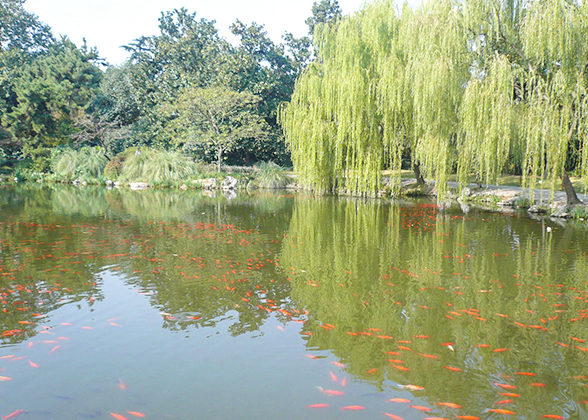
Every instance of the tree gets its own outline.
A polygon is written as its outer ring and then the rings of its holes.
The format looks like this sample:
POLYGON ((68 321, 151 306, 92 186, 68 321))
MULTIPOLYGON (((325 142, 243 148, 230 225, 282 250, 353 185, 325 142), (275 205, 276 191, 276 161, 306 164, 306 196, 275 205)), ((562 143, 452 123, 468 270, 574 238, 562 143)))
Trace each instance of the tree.
MULTIPOLYGON (((588 44, 582 41, 588 36, 588 4, 567 0, 526 1, 520 0, 431 0, 416 11, 406 6, 398 12, 390 1, 366 6, 360 13, 340 20, 337 24, 320 26, 315 32, 315 42, 319 47, 318 57, 300 77, 290 103, 282 108, 281 121, 301 180, 322 192, 340 188, 355 194, 376 194, 380 189, 381 169, 388 168, 399 174, 401 156, 408 152, 416 173, 435 178, 440 200, 447 191, 447 175, 457 168, 461 185, 465 185, 472 172, 488 183, 496 179, 508 160, 520 164, 526 186, 533 190, 539 177, 550 177, 552 189, 560 176, 570 204, 578 202, 567 172, 572 169, 588 178, 588 44)), ((399 177, 392 178, 392 187, 399 187, 399 177)))
POLYGON ((243 139, 262 137, 266 135, 267 125, 255 111, 259 101, 258 97, 247 92, 239 92, 222 87, 200 88, 187 88, 176 103, 179 114, 178 123, 180 131, 184 133, 183 139, 188 143, 199 143, 214 150, 217 160, 217 171, 221 172, 221 165, 224 153, 233 148, 243 139))
POLYGON ((321 24, 327 23, 332 21, 336 21, 341 18, 342 12, 337 0, 322 0, 318 3, 314 1, 312 8, 312 15, 305 22, 309 29, 309 35, 313 35, 317 26, 321 24))
POLYGON ((76 132, 75 121, 80 118, 95 95, 102 73, 94 63, 97 58, 96 51, 87 49, 84 45, 80 50, 70 41, 65 38, 51 45, 46 53, 40 55, 14 72, 13 90, 14 102, 11 107, 2 117, 2 125, 12 132, 13 136, 23 142, 23 154, 34 156, 45 148, 68 143, 70 135, 76 132))

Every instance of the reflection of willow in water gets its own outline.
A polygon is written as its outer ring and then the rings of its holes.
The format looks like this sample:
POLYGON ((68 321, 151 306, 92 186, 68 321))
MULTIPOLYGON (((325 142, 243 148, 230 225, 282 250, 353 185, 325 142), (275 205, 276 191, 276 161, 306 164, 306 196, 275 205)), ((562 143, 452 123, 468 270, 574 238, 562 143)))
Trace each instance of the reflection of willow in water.
POLYGON ((567 404, 575 411, 578 401, 588 400, 588 377, 584 376, 588 347, 579 340, 588 340, 585 325, 588 276, 588 256, 581 251, 588 248, 585 236, 569 227, 546 234, 540 225, 523 217, 481 214, 470 216, 440 213, 431 205, 404 206, 397 204, 387 205, 357 201, 324 200, 318 201, 298 199, 280 257, 283 265, 292 271, 292 297, 310 312, 311 320, 305 328, 310 348, 330 350, 343 362, 350 373, 383 386, 388 381, 426 386, 426 396, 432 401, 453 401, 479 413, 505 397, 498 394, 507 391, 494 383, 516 386, 520 399, 514 398, 509 408, 536 414, 539 406, 548 411, 556 401, 567 404))
POLYGON ((102 299, 101 291, 105 277, 115 274, 147 295, 153 306, 168 315, 162 317, 163 326, 172 329, 186 329, 190 326, 213 325, 230 310, 239 316, 230 330, 234 335, 257 330, 271 312, 283 307, 296 314, 286 303, 290 286, 276 268, 275 253, 281 244, 275 240, 289 220, 292 199, 278 196, 256 199, 245 195, 229 203, 223 197, 212 199, 195 192, 169 191, 108 191, 102 188, 45 187, 34 185, 4 192, 0 220, 0 275, 0 285, 1 309, 6 309, 9 314, 0 318, 0 332, 22 330, 7 334, 3 340, 21 340, 35 333, 35 313, 43 316, 68 301, 84 301, 91 306, 102 299), (51 289, 51 295, 37 296, 39 290, 51 289), (25 303, 26 311, 17 310, 21 302, 25 303))

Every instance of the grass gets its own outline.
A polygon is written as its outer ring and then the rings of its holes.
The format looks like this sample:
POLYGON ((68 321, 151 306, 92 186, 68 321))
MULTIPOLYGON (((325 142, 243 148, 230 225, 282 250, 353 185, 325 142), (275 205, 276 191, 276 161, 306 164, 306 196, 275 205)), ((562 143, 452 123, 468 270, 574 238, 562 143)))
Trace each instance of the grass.
POLYGON ((164 151, 144 149, 141 154, 133 154, 127 157, 122 167, 120 175, 120 179, 124 181, 139 181, 160 184, 188 179, 197 173, 197 167, 193 160, 179 152, 175 151, 164 151))
POLYGON ((258 169, 255 175, 255 182, 259 188, 270 189, 277 189, 284 188, 288 183, 288 178, 285 169, 271 161, 269 162, 263 162, 258 165, 258 169))

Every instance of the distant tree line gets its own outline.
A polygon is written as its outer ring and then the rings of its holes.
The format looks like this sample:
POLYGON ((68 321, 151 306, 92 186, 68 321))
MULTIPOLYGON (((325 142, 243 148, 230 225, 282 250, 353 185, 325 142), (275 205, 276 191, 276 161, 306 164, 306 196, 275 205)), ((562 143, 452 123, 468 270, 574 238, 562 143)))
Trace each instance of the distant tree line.
POLYGON ((246 24, 238 20, 229 29, 240 41, 235 46, 219 35, 214 21, 200 19, 184 8, 162 13, 159 19, 159 35, 141 37, 125 47, 130 58, 121 66, 110 66, 101 59, 98 51, 85 45, 79 47, 65 37, 56 38, 49 27, 25 9, 24 0, 0 0, 0 164, 25 165, 32 171, 47 171, 60 149, 100 146, 108 160, 130 147, 142 145, 158 149, 179 150, 190 156, 214 163, 248 164, 269 160, 289 165, 290 159, 277 118, 278 104, 290 100, 297 77, 313 59, 312 32, 315 26, 340 17, 341 10, 336 0, 322 0, 313 6, 312 15, 307 21, 310 35, 299 39, 287 32, 279 45, 269 38, 263 26, 256 23, 246 24))

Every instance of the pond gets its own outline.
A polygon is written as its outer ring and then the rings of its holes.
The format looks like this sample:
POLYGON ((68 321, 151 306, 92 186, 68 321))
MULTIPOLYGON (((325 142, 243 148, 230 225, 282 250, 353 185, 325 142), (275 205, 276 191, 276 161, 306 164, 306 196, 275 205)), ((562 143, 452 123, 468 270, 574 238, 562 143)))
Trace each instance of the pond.
POLYGON ((261 419, 392 419, 588 418, 588 237, 585 229, 527 217, 481 212, 440 211, 432 201, 375 201, 310 197, 305 195, 241 194, 232 199, 206 196, 200 192, 164 190, 130 191, 34 185, 0 187, 0 417, 30 419, 261 419))

